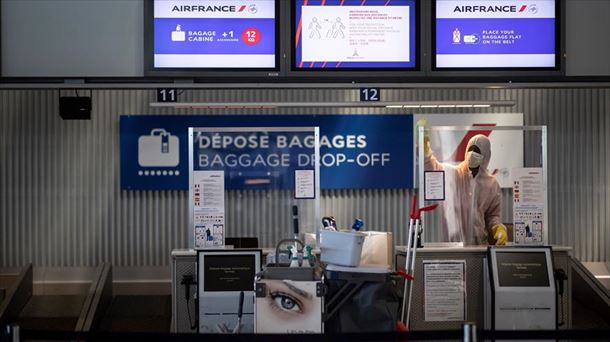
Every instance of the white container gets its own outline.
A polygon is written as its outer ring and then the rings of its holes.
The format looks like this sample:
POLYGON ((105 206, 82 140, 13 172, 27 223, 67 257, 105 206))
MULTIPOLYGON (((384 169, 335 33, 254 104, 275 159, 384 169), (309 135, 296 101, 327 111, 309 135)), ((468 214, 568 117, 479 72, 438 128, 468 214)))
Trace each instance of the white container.
POLYGON ((321 261, 328 264, 352 267, 356 267, 360 265, 361 256, 365 235, 361 233, 353 232, 341 232, 325 230, 320 232, 320 239, 321 261))

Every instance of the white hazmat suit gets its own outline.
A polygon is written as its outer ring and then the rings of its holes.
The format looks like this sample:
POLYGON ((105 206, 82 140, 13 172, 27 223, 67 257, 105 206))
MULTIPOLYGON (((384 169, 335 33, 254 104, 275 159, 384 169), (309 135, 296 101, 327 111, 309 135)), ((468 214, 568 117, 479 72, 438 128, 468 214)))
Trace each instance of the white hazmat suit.
POLYGON ((496 240, 496 244, 501 245, 506 243, 506 229, 501 222, 501 189, 495 177, 489 174, 487 168, 491 158, 491 144, 487 137, 479 134, 471 138, 467 144, 464 161, 455 166, 439 162, 432 154, 427 140, 425 150, 425 170, 445 170, 445 200, 443 204, 443 221, 445 241, 456 242, 462 242, 466 245, 485 245, 489 244, 488 237, 490 233, 496 240), (470 168, 473 164, 478 166, 478 171, 474 177, 470 168), (473 145, 479 148, 480 153, 474 153, 469 150, 473 145))

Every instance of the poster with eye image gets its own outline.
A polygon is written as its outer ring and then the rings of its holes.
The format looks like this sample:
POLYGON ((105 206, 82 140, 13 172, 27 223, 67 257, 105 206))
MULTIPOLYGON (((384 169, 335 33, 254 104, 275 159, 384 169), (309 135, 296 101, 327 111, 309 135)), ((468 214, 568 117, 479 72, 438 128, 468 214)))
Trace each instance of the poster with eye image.
POLYGON ((322 332, 322 298, 316 295, 316 289, 319 282, 313 281, 267 280, 262 280, 257 285, 264 284, 265 292, 264 296, 257 295, 255 309, 256 322, 255 333, 318 334, 322 332))

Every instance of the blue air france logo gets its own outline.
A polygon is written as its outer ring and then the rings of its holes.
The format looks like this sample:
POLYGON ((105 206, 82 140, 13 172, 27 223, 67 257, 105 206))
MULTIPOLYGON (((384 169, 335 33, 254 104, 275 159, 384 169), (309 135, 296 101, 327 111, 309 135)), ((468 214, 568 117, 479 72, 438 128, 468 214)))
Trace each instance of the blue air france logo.
POLYGON ((248 5, 250 6, 244 5, 237 6, 233 5, 176 5, 172 7, 171 12, 192 12, 215 13, 235 13, 244 12, 247 8, 247 12, 254 14, 258 13, 258 9, 255 4, 248 5))
POLYGON ((534 3, 533 5, 524 5, 520 6, 512 5, 489 6, 481 5, 468 5, 456 6, 453 11, 455 13, 525 13, 526 11, 535 14, 539 11, 537 7, 534 3))

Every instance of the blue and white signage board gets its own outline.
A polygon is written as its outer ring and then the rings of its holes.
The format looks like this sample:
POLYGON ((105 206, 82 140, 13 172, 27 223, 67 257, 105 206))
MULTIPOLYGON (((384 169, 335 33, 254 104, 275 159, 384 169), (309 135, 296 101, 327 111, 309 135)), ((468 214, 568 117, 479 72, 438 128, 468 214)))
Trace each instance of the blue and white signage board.
POLYGON ((224 194, 226 189, 295 189, 291 203, 296 206, 314 206, 314 222, 319 222, 319 199, 316 195, 319 191, 319 127, 249 127, 195 128, 191 127, 188 134, 189 146, 189 203, 191 223, 194 233, 194 248, 218 247, 224 245, 226 223, 224 194))
MULTIPOLYGON (((413 115, 195 115, 122 115, 120 119, 121 171, 121 190, 187 190, 189 186, 188 173, 188 127, 320 127, 320 189, 413 188, 413 115)), ((272 178, 270 183, 245 183, 244 172, 248 171, 249 177, 256 174, 259 161, 255 152, 264 151, 265 164, 285 163, 287 159, 303 170, 312 160, 304 155, 311 138, 300 137, 282 142, 290 149, 290 155, 278 158, 257 140, 255 146, 260 147, 235 155, 216 155, 207 157, 210 166, 220 163, 236 166, 228 176, 227 189, 276 188, 293 189, 294 183, 283 181, 282 177, 272 178)), ((295 169, 290 169, 294 178, 295 169)))
POLYGON ((556 0, 479 0, 475 1, 453 0, 436 0, 435 5, 435 62, 438 69, 453 68, 557 68, 557 58, 558 49, 556 38, 558 32, 556 22, 556 0))
POLYGON ((276 68, 276 0, 192 0, 188 1, 172 0, 154 0, 153 34, 154 38, 154 68, 276 68))

